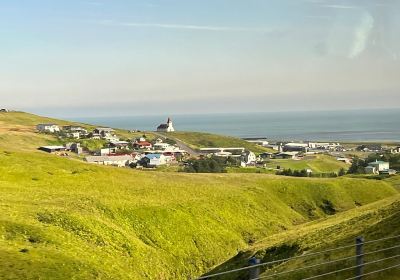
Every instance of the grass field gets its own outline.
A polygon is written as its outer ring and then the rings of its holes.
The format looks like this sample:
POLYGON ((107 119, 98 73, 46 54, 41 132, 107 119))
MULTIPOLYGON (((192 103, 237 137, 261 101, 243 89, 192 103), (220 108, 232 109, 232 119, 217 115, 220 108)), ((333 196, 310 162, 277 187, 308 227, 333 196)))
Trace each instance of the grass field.
MULTIPOLYGON (((37 145, 55 140, 50 136, 34 133, 31 129, 36 122, 44 122, 39 118, 27 125, 19 117, 14 121, 8 114, 8 120, 0 116, 0 253, 0 279, 184 279, 199 275, 224 262, 256 242, 277 234, 295 229, 300 225, 394 196, 398 193, 392 181, 345 178, 330 179, 290 178, 261 174, 190 174, 170 172, 144 172, 128 169, 90 165, 74 159, 63 158, 36 151, 37 145), (22 130, 11 130, 19 125, 22 130)), ((340 228, 343 234, 354 229, 350 225, 340 228)))
POLYGON ((208 133, 198 132, 175 132, 167 134, 184 142, 194 149, 213 147, 243 147, 256 153, 268 152, 272 152, 273 150, 254 144, 238 138, 227 136, 208 133))
POLYGON ((267 167, 274 168, 279 166, 283 169, 289 169, 296 170, 309 169, 313 170, 314 173, 318 173, 337 172, 343 167, 346 171, 350 166, 342 162, 336 160, 336 158, 328 155, 316 155, 314 156, 308 156, 304 159, 300 160, 284 159, 272 159, 267 163, 267 167))

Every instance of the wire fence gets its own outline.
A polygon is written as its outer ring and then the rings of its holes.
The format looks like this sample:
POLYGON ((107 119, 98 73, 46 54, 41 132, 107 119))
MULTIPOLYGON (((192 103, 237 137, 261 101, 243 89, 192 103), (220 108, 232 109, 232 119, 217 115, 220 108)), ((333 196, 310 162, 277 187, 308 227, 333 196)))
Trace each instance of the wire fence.
POLYGON ((308 280, 319 279, 328 279, 332 276, 334 279, 355 280, 363 280, 375 275, 400 268, 400 235, 396 235, 373 240, 365 241, 363 237, 356 238, 355 244, 347 245, 316 252, 270 261, 262 262, 254 257, 250 259, 248 265, 240 268, 214 273, 199 277, 193 280, 216 280, 220 279, 247 280, 276 279, 281 277, 285 277, 284 279, 308 280), (351 249, 353 250, 349 256, 345 253, 351 249), (315 259, 318 259, 312 264, 307 264, 315 259), (321 257, 330 259, 321 261, 321 257), (295 267, 290 270, 286 267, 295 267), (333 256, 335 254, 341 257, 333 256))

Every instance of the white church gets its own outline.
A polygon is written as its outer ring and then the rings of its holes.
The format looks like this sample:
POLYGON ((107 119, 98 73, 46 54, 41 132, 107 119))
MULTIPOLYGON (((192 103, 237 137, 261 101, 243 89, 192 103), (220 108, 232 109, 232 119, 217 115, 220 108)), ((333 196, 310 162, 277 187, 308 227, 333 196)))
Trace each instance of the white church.
POLYGON ((165 124, 161 124, 157 127, 157 131, 160 132, 174 132, 175 130, 173 126, 173 124, 171 118, 168 118, 167 123, 165 124))

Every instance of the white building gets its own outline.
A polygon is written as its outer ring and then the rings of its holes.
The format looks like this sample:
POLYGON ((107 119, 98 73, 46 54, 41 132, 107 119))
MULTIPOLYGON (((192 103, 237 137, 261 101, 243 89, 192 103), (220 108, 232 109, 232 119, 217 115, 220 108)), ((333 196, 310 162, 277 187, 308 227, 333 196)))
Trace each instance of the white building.
POLYGON ((167 163, 167 161, 166 157, 162 154, 149 154, 145 156, 146 161, 148 166, 158 166, 163 165, 167 163))
POLYGON ((161 124, 157 127, 157 131, 160 132, 174 132, 175 130, 173 126, 173 122, 172 122, 171 118, 168 118, 167 123, 165 124, 161 124))
POLYGON ((247 151, 243 153, 241 157, 242 163, 243 161, 246 165, 255 163, 257 159, 256 155, 252 152, 251 151, 247 151))
POLYGON ((389 172, 390 168, 389 162, 379 161, 377 159, 377 161, 369 163, 367 167, 365 168, 365 172, 369 174, 374 174, 385 173, 389 172))
POLYGON ((60 130, 59 126, 55 124, 38 124, 36 127, 38 131, 43 132, 48 132, 52 133, 59 132, 60 130))
POLYGON ((258 139, 252 140, 248 139, 250 140, 245 140, 250 143, 251 143, 265 147, 269 145, 269 142, 267 140, 263 139, 258 139))
POLYGON ((154 144, 153 143, 153 148, 156 150, 165 150, 171 146, 168 143, 158 142, 154 144))
POLYGON ((89 156, 84 159, 89 163, 97 164, 102 165, 110 165, 114 166, 123 167, 128 165, 133 161, 133 157, 130 155, 123 155, 119 156, 89 156))

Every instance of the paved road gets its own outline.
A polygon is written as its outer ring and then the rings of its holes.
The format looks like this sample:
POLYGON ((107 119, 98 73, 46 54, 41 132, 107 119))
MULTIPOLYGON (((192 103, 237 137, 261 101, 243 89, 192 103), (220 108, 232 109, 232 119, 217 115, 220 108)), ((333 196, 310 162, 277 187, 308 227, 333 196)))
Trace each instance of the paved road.
POLYGON ((184 142, 169 134, 167 135, 162 133, 156 132, 152 132, 156 135, 163 139, 169 138, 170 139, 174 139, 172 140, 176 141, 176 145, 181 149, 186 151, 190 156, 197 156, 201 155, 201 153, 193 149, 188 145, 184 142))

